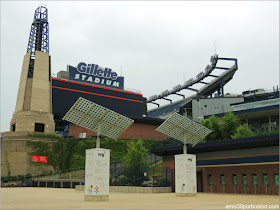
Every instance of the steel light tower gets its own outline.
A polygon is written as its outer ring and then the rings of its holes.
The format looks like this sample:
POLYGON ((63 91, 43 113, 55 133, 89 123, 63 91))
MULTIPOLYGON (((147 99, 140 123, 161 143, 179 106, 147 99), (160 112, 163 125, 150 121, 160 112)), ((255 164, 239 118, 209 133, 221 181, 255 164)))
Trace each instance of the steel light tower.
POLYGON ((16 107, 13 117, 10 123, 10 131, 15 132, 33 132, 54 133, 55 126, 52 111, 52 100, 51 77, 51 65, 49 53, 49 34, 48 13, 48 9, 44 6, 39 6, 35 11, 33 21, 31 25, 30 35, 28 40, 27 53, 24 57, 18 92, 16 107))

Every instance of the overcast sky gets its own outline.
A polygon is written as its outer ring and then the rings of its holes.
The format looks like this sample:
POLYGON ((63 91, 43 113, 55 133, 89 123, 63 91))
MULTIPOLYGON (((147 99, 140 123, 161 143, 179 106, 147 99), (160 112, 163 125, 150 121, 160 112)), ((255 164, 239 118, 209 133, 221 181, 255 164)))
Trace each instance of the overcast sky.
MULTIPOLYGON (((128 2, 108 1, 104 2, 98 1, 71 2, 46 1, 42 4, 47 6, 49 14, 49 34, 50 54, 52 58, 52 73, 56 74, 59 70, 66 70, 67 64, 75 66, 80 62, 92 63, 110 68, 125 77, 125 87, 140 90, 144 97, 160 93, 196 76, 199 72, 203 71, 209 62, 211 55, 215 54, 214 41, 216 46, 216 53, 221 57, 230 57, 238 59, 239 68, 234 77, 225 87, 225 93, 232 93, 241 94, 244 90, 260 88, 270 89, 279 84, 279 1, 234 1, 230 2, 216 1, 178 1, 174 2, 170 1, 134 1, 128 2)), ((9 125, 15 106, 23 59, 26 52, 29 35, 35 9, 41 5, 42 1, 28 1, 24 2, 8 1, 1 1, 1 131, 9 131, 9 125)), ((180 96, 174 96, 172 100, 181 100, 180 96)), ((181 91, 188 96, 194 92, 181 91)), ((155 108, 154 104, 148 108, 155 108)))

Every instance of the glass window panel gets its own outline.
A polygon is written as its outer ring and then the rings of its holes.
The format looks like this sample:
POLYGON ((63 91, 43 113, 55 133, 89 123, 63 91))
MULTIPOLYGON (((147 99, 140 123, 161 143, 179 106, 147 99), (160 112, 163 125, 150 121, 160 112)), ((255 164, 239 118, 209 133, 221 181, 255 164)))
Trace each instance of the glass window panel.
POLYGON ((242 176, 243 180, 242 178, 243 184, 243 185, 247 185, 247 178, 246 174, 243 174, 243 178, 242 176))
POLYGON ((275 173, 277 174, 274 174, 274 184, 275 186, 279 186, 279 173, 275 173))
POLYGON ((208 184, 211 185, 212 185, 212 175, 208 175, 208 184))
POLYGON ((264 185, 268 185, 268 175, 267 174, 263 174, 263 183, 264 185))
POLYGON ((237 175, 235 174, 233 174, 233 185, 235 185, 236 187, 237 183, 237 175))
POLYGON ((221 176, 221 184, 224 185, 225 183, 225 178, 223 174, 221 176))

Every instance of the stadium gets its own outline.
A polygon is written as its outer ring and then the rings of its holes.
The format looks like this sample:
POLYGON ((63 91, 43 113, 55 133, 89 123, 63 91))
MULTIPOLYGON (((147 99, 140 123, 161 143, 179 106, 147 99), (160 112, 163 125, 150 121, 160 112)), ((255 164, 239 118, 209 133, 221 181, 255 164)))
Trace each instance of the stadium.
MULTIPOLYGON (((14 175, 28 173, 36 168, 30 161, 30 151, 27 151, 25 140, 21 137, 31 132, 46 134, 60 134, 67 141, 69 137, 96 139, 96 132, 68 122, 62 119, 78 98, 82 97, 134 120, 134 124, 121 135, 119 139, 138 139, 163 141, 162 145, 151 150, 150 155, 152 164, 162 162, 162 170, 161 175, 166 178, 165 184, 174 191, 175 173, 175 162, 174 155, 183 153, 183 144, 157 131, 156 128, 175 112, 180 114, 198 123, 214 115, 221 119, 227 112, 232 112, 236 116, 252 130, 270 132, 279 129, 279 90, 278 85, 269 91, 263 90, 245 91, 238 95, 225 93, 224 88, 233 78, 238 68, 238 58, 220 57, 217 53, 210 57, 210 62, 195 78, 191 78, 180 84, 149 97, 143 96, 138 90, 125 89, 124 78, 108 67, 86 62, 81 62, 74 66, 67 64, 66 70, 58 72, 56 76, 51 75, 51 61, 49 53, 47 8, 42 6, 35 11, 28 44, 27 53, 24 58, 15 111, 10 123, 10 132, 6 132, 1 140, 2 145, 1 162, 1 174, 6 175, 10 173, 14 175), (183 89, 192 91, 193 95, 188 96, 182 93, 183 89), (160 106, 159 100, 169 101, 166 105, 160 106), (171 97, 175 95, 183 99, 174 101, 171 97), (149 110, 147 105, 154 105, 157 107, 149 110), (9 160, 9 166, 5 161, 9 160), (9 158, 5 157, 8 153, 9 158)), ((197 155, 197 192, 249 194, 262 194, 279 195, 279 137, 276 133, 269 135, 230 139, 201 143, 194 147, 188 146, 188 153, 197 155)), ((122 164, 116 164, 112 174, 116 177, 125 176, 122 164)), ((41 187, 43 181, 48 188, 48 181, 37 180, 30 182, 41 187)), ((36 172, 48 171, 53 169, 44 165, 36 172)), ((65 185, 69 186, 70 181, 65 180, 65 185)), ((63 187, 62 180, 59 187, 63 187)))

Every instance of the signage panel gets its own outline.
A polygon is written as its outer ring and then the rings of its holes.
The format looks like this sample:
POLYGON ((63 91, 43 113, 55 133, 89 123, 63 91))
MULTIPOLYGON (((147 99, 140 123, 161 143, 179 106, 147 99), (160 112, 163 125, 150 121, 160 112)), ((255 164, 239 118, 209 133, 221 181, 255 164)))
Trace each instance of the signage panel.
POLYGON ((48 157, 46 156, 31 155, 31 162, 40 162, 47 163, 47 161, 48 157))
POLYGON ((183 194, 185 193, 189 194, 193 193, 197 193, 196 171, 196 156, 194 155, 186 154, 183 154, 179 155, 175 155, 175 178, 176 176, 175 183, 175 192, 179 194, 183 194))
POLYGON ((109 195, 109 178, 110 156, 110 150, 106 149, 100 149, 94 148, 96 149, 90 149, 86 150, 86 156, 85 177, 85 192, 84 190, 85 195, 109 195))
POLYGON ((102 86, 119 89, 124 89, 124 77, 119 77, 116 72, 114 72, 109 68, 104 68, 98 66, 100 65, 92 64, 87 64, 83 62, 81 62, 76 66, 78 67, 74 67, 70 65, 67 66, 67 70, 69 73, 69 79, 75 81, 86 83, 89 83, 95 85, 102 86))

